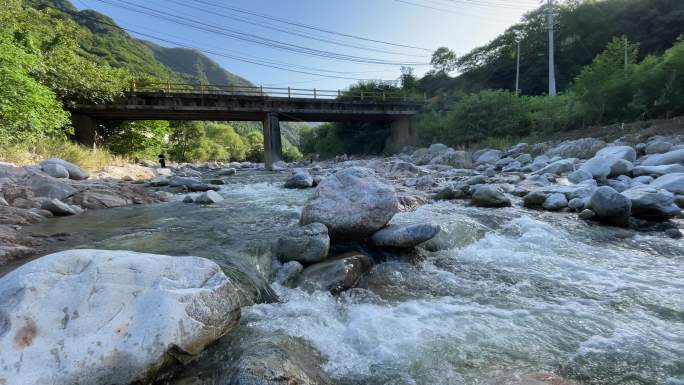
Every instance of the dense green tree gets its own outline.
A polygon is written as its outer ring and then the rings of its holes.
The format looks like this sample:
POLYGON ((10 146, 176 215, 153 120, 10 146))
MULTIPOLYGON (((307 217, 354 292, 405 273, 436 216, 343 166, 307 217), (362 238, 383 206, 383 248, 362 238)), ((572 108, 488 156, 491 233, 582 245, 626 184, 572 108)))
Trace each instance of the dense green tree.
POLYGON ((130 156, 139 159, 156 160, 159 153, 163 152, 172 130, 168 121, 127 121, 118 124, 113 135, 108 138, 109 148, 113 153, 117 154, 130 156))
POLYGON ((453 51, 446 47, 440 47, 432 55, 430 63, 433 67, 436 72, 449 73, 456 69, 457 65, 457 55, 453 51))

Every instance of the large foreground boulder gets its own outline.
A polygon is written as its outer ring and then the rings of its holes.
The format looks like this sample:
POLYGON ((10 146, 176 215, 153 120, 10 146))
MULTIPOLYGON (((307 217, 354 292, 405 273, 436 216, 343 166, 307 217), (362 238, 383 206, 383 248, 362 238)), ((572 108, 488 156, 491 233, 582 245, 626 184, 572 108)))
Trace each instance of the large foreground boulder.
POLYGON ((45 161, 40 164, 41 169, 51 171, 54 169, 60 169, 58 168, 54 168, 49 165, 59 165, 68 172, 68 177, 73 180, 84 180, 89 178, 90 174, 86 171, 82 169, 74 164, 63 160, 58 158, 52 158, 45 161))
POLYGON ((622 192, 623 195, 630 199, 632 206, 632 215, 638 218, 650 220, 666 220, 679 214, 681 210, 674 202, 674 194, 662 189, 657 189, 647 185, 641 185, 622 192))
POLYGON ((352 167, 337 172, 320 183, 302 211, 300 223, 304 225, 312 223, 323 223, 328 229, 330 237, 335 240, 358 240, 363 239, 385 226, 399 210, 399 201, 393 187, 378 178, 372 170, 359 167, 352 167))
POLYGON ((240 306, 237 293, 218 265, 206 259, 195 257, 173 257, 122 251, 90 250, 70 250, 46 256, 28 263, 0 279, 0 374, 0 383, 16 385, 52 384, 59 385, 77 384, 84 385, 147 383, 166 367, 190 355, 195 355, 238 324, 240 316, 240 306))
POLYGON ((629 226, 629 221, 632 205, 630 199, 622 195, 612 188, 607 186, 602 186, 595 190, 589 199, 587 204, 587 208, 595 213, 595 218, 602 222, 616 226, 625 227, 629 226))

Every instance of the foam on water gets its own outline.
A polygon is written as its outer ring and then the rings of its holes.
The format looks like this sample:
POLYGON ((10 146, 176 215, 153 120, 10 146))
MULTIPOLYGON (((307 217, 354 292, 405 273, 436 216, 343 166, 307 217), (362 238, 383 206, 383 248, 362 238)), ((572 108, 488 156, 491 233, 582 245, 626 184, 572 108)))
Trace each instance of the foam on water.
POLYGON ((325 293, 306 293, 299 290, 276 287, 284 303, 253 306, 245 314, 249 326, 271 332, 282 331, 309 341, 329 359, 325 370, 341 379, 373 383, 389 372, 395 373, 397 383, 485 383, 492 371, 503 372, 506 378, 539 371, 556 372, 573 378, 600 378, 600 383, 615 384, 624 383, 626 373, 655 384, 682 377, 680 357, 684 356, 684 287, 681 264, 675 259, 649 255, 639 250, 614 250, 580 239, 558 227, 524 216, 514 219, 466 246, 435 253, 419 266, 411 266, 393 262, 377 265, 370 279, 386 280, 388 290, 404 290, 404 297, 400 301, 371 285, 368 290, 356 289, 337 298, 325 293), (620 362, 628 362, 632 369, 627 372, 620 362), (662 317, 661 313, 670 314, 670 319, 662 317))

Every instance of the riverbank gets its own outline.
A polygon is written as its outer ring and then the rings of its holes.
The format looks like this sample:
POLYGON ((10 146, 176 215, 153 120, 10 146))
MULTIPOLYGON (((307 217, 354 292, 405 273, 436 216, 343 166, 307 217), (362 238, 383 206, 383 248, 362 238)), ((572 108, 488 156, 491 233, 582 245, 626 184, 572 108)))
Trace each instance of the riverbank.
MULTIPOLYGON (((439 144, 389 157, 284 165, 270 173, 253 164, 182 165, 140 184, 120 181, 169 200, 165 203, 87 211, 76 216, 45 220, 29 228, 38 237, 61 231, 72 235, 50 245, 50 252, 78 248, 121 250, 170 255, 196 255, 217 264, 230 282, 229 298, 240 298, 241 320, 231 316, 210 344, 178 360, 172 372, 157 379, 159 384, 288 384, 451 384, 455 383, 558 384, 619 384, 635 376, 664 384, 678 382, 677 359, 684 351, 683 344, 666 337, 683 332, 676 315, 681 306, 682 218, 680 208, 684 137, 645 138, 642 144, 587 139, 537 146, 519 144, 504 151, 490 149, 467 154, 439 144), (630 361, 630 370, 614 363, 630 361)), ((129 269, 149 271, 150 264, 137 265, 135 252, 121 252, 129 269)), ((174 281, 195 273, 171 269, 174 281)), ((114 292, 105 301, 115 305, 120 299, 114 292)), ((136 323, 134 336, 149 327, 136 323)), ((217 308, 217 312, 234 311, 234 305, 217 308)), ((133 317, 152 317, 145 310, 133 317)), ((160 325, 169 320, 158 314, 160 325)), ((166 340, 173 344, 181 333, 166 340)), ((166 259, 147 255, 143 259, 166 259)))

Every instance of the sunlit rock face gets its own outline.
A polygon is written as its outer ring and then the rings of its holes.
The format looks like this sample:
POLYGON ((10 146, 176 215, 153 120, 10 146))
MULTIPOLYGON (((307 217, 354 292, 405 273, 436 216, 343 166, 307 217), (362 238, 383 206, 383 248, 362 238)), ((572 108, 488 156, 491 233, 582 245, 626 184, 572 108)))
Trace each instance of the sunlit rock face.
POLYGON ((28 263, 0 279, 0 383, 17 385, 42 384, 124 384, 151 379, 167 366, 199 353, 208 345, 237 325, 240 317, 239 299, 232 284, 215 262, 197 257, 173 257, 124 251, 90 250, 71 250, 49 255, 28 263))

